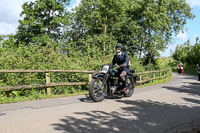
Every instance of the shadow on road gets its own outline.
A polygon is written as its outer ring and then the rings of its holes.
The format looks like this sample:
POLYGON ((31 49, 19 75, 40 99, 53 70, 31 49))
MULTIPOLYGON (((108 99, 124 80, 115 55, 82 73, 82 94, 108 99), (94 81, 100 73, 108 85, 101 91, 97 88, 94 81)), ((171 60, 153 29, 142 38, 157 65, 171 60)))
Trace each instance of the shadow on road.
MULTIPOLYGON (((184 75, 185 76, 181 78, 184 79, 188 79, 197 80, 198 79, 197 76, 189 75, 184 75)), ((181 77, 182 75, 178 75, 181 77)))
POLYGON ((78 99, 82 102, 93 103, 93 102, 89 95, 85 95, 85 98, 80 98, 78 99))
MULTIPOLYGON (((79 99, 81 102, 94 103, 94 102, 90 97, 89 95, 85 95, 85 98, 79 98, 79 99)), ((104 99, 121 99, 123 97, 119 96, 108 96, 104 99)))
POLYGON ((188 98, 183 98, 184 100, 192 103, 199 104, 200 104, 200 100, 188 98))
MULTIPOLYGON (((148 100, 148 101, 139 100, 135 101, 124 99, 112 99, 122 105, 120 109, 110 112, 109 111, 95 110, 88 112, 81 112, 77 111, 72 117, 67 115, 63 118, 59 120, 61 122, 52 124, 55 130, 60 131, 64 133, 200 133, 200 106, 197 104, 200 104, 200 100, 196 99, 195 97, 200 97, 200 84, 197 82, 188 83, 190 82, 184 79, 194 79, 193 76, 184 75, 183 77, 177 75, 177 79, 185 81, 181 87, 171 87, 171 83, 163 88, 173 91, 181 93, 186 93, 194 97, 194 98, 195 99, 190 98, 182 98, 186 101, 196 104, 197 105, 191 107, 174 104, 169 104, 167 103, 148 100)), ((112 108, 112 105, 109 106, 112 108)))
MULTIPOLYGON (((61 131, 65 133, 114 133, 112 132, 119 133, 166 133, 175 131, 179 129, 185 128, 190 127, 189 129, 192 130, 191 127, 199 127, 200 121, 200 107, 196 106, 194 107, 190 107, 171 104, 163 103, 152 101, 142 101, 120 100, 115 101, 125 105, 119 110, 110 112, 100 111, 80 112, 76 112, 73 117, 71 116, 67 116, 61 119, 59 123, 52 124, 55 130, 61 131), (187 123, 189 119, 191 123, 187 123), (179 126, 174 126, 176 124, 179 126)), ((192 101, 195 102, 200 102, 198 101, 192 101)))
POLYGON ((181 93, 187 93, 189 95, 196 96, 200 96, 200 83, 193 83, 183 82, 187 84, 188 85, 183 85, 180 87, 174 87, 166 86, 162 87, 165 88, 169 90, 174 91, 181 93))

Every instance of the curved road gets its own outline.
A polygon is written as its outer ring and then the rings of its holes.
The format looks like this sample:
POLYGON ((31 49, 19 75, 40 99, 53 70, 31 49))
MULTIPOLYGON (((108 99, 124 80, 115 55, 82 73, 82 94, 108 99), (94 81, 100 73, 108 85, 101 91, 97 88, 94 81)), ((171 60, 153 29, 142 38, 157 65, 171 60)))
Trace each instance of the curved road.
POLYGON ((86 96, 76 96, 64 98, 41 100, 10 104, 4 104, 0 105, 0 133, 200 133, 200 82, 197 81, 197 76, 181 75, 174 74, 174 78, 169 82, 165 84, 141 88, 136 88, 132 97, 119 99, 106 99, 105 101, 98 103, 94 103, 86 96))

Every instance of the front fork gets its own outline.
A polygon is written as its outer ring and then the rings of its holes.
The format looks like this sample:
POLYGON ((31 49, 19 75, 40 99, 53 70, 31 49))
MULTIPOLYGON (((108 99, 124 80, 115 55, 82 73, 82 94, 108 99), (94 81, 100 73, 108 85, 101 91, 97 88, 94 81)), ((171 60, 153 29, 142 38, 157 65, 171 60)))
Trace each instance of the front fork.
POLYGON ((108 93, 110 87, 108 79, 109 75, 107 74, 106 73, 103 80, 104 88, 105 86, 104 90, 104 94, 102 95, 107 96, 109 95, 109 91, 108 93))

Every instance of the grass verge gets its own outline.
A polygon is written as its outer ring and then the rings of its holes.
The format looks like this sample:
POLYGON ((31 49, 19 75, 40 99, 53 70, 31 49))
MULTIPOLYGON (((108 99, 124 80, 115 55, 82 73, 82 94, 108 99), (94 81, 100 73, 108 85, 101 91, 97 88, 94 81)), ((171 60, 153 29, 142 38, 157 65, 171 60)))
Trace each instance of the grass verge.
POLYGON ((166 83, 170 81, 172 81, 170 80, 174 77, 171 75, 170 76, 166 77, 168 78, 162 79, 151 81, 149 81, 149 82, 142 85, 139 85, 135 87, 137 88, 146 87, 160 84, 166 83))
POLYGON ((59 98, 63 97, 74 96, 88 94, 88 91, 84 90, 81 91, 68 94, 54 95, 41 95, 43 94, 34 95, 27 97, 23 96, 17 97, 11 98, 13 97, 0 97, 0 104, 11 103, 23 102, 27 101, 38 100, 46 99, 55 98, 59 98))

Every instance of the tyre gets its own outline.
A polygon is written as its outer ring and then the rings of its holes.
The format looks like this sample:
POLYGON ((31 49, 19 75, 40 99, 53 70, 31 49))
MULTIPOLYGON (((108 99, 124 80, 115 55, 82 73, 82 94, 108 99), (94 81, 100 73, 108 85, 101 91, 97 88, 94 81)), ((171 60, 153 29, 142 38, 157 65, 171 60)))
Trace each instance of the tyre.
POLYGON ((106 86, 103 82, 103 77, 100 77, 96 79, 92 79, 92 80, 89 87, 89 94, 91 98, 94 102, 99 102, 103 101, 105 97, 104 98, 105 91, 106 93, 105 89, 106 91, 106 86))
POLYGON ((134 84, 135 84, 133 80, 132 76, 127 76, 126 81, 126 86, 127 90, 124 95, 125 97, 129 97, 132 96, 132 95, 134 91, 134 84))
POLYGON ((198 81, 200 81, 200 73, 198 73, 198 81))

